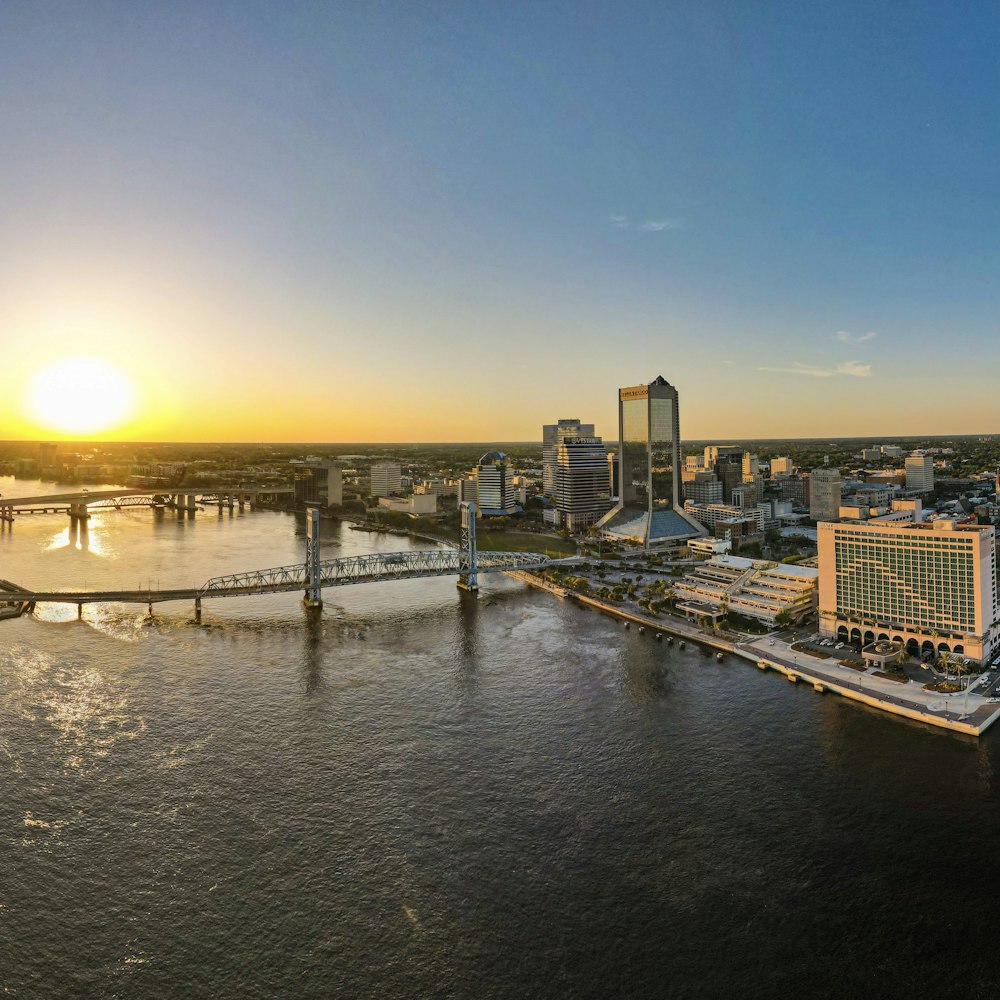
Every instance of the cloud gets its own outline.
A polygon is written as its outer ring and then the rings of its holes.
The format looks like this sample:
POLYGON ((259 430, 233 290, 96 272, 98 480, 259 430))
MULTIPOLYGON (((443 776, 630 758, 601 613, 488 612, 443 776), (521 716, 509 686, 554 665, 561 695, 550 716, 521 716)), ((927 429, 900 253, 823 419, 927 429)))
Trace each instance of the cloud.
POLYGON ((681 229, 681 220, 676 218, 652 219, 633 225, 626 216, 618 214, 611 214, 608 220, 613 227, 623 229, 630 229, 641 232, 661 232, 667 230, 681 229))
POLYGON ((680 228, 682 222, 678 219, 668 218, 659 220, 649 220, 638 225, 636 229, 642 232, 660 232, 666 230, 675 230, 680 228))
POLYGON ((856 361, 846 361, 833 368, 823 368, 804 364, 796 361, 792 367, 772 367, 760 366, 757 370, 762 371, 792 374, 820 378, 826 378, 838 376, 847 376, 863 378, 870 377, 874 374, 871 365, 856 361))
POLYGON ((848 331, 837 331, 834 338, 843 343, 852 343, 859 344, 871 340, 877 336, 877 332, 870 331, 862 335, 856 335, 848 331))

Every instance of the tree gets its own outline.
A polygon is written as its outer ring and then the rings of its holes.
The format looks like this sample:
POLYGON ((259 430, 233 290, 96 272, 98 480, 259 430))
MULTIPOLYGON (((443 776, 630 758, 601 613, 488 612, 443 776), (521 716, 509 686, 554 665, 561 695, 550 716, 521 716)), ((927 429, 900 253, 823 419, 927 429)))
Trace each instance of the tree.
POLYGON ((786 627, 791 624, 792 620, 791 612, 786 609, 777 613, 775 617, 775 625, 782 627, 786 627))

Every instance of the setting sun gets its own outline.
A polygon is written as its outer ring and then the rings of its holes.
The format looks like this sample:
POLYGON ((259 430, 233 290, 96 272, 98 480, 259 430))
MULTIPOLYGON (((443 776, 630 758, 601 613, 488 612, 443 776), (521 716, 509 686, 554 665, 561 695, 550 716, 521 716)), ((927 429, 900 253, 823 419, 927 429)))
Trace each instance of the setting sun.
POLYGON ((134 408, 135 392, 128 378, 115 366, 102 359, 94 357, 70 357, 53 362, 39 372, 30 383, 27 395, 27 409, 34 420, 51 430, 78 435, 87 435, 114 429, 130 417, 134 408))

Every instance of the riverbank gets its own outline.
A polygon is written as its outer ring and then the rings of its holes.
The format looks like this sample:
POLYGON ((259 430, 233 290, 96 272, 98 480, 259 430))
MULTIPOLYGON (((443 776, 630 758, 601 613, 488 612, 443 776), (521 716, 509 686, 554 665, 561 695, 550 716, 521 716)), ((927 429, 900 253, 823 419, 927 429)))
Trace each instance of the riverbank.
POLYGON ((562 590, 560 596, 613 617, 663 635, 669 635, 726 653, 731 653, 753 663, 763 671, 771 670, 783 675, 791 682, 806 681, 819 694, 833 693, 876 709, 940 728, 979 737, 1000 717, 1000 704, 972 694, 944 695, 924 690, 922 686, 911 681, 904 685, 894 678, 880 678, 876 674, 845 667, 834 661, 816 659, 793 651, 790 645, 778 639, 766 637, 733 642, 673 620, 653 619, 581 593, 554 586, 524 571, 517 573, 517 579, 551 592, 562 590))

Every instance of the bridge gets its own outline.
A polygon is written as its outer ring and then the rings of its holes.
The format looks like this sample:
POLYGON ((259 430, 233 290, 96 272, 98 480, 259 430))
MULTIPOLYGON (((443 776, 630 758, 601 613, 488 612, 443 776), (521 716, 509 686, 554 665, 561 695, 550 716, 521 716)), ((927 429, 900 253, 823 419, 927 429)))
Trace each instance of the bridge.
POLYGON ((86 520, 92 511, 140 506, 173 508, 193 514, 199 504, 218 504, 221 512, 223 507, 244 509, 245 505, 256 505, 262 497, 272 499, 295 494, 291 487, 244 486, 213 486, 168 487, 162 490, 136 489, 88 491, 84 490, 55 494, 0 499, 0 520, 13 524, 16 514, 57 513, 68 513, 72 519, 86 520))
POLYGON ((319 511, 311 507, 308 512, 306 562, 213 577, 198 588, 85 591, 34 591, 0 580, 0 598, 24 611, 39 603, 69 603, 78 605, 78 615, 82 616, 82 605, 89 603, 135 603, 148 605, 151 613, 153 604, 173 601, 194 600, 196 620, 200 621, 203 599, 237 597, 304 591, 307 606, 322 607, 322 589, 331 587, 397 580, 458 575, 460 587, 472 591, 478 590, 478 573, 522 571, 577 561, 573 559, 554 560, 546 555, 533 552, 491 552, 479 554, 476 547, 475 503, 461 504, 463 521, 461 545, 457 548, 371 554, 327 560, 319 560, 319 511))

